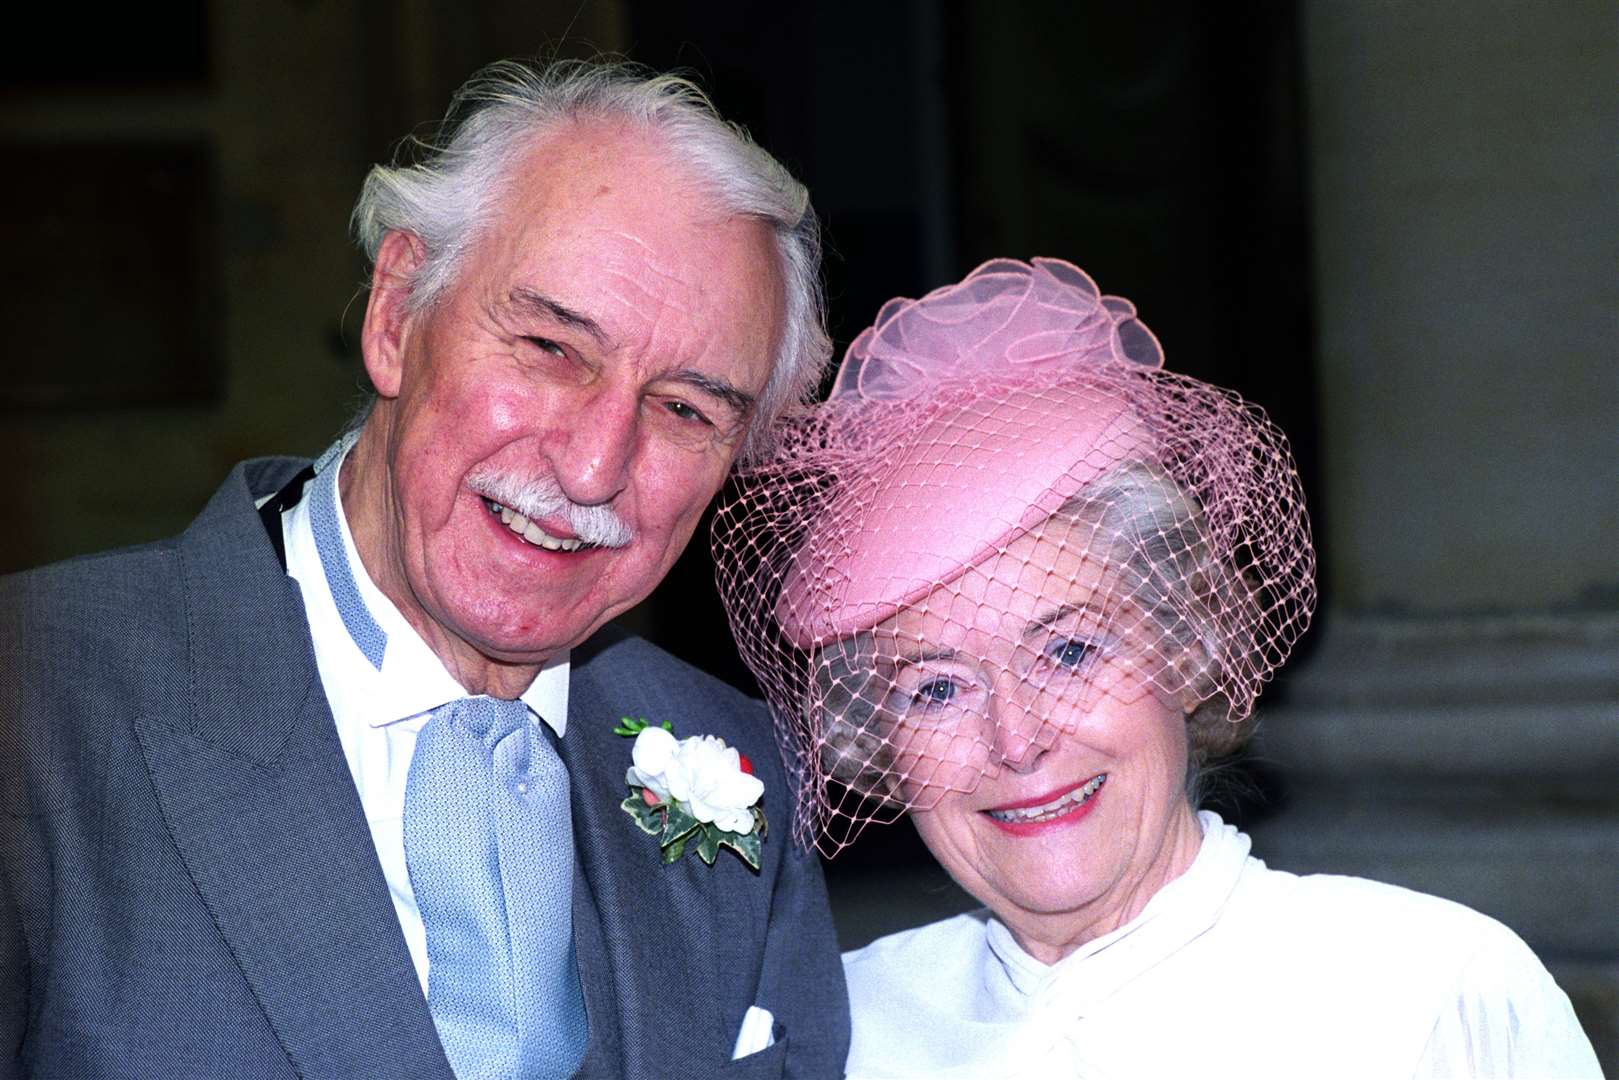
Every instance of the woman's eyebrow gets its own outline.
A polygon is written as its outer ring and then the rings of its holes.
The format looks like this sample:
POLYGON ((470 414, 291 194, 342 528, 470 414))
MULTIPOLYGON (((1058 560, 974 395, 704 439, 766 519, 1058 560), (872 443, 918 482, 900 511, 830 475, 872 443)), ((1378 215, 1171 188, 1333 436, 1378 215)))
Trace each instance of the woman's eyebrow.
POLYGON ((899 667, 912 666, 939 660, 951 660, 957 657, 957 650, 953 648, 942 647, 940 648, 923 648, 915 652, 902 652, 890 656, 891 660, 899 667))
POLYGON ((1055 624, 1077 613, 1087 612, 1098 618, 1103 618, 1102 613, 1087 601, 1083 602, 1072 602, 1051 608, 1027 624, 1021 636, 1026 640, 1047 630, 1055 624))

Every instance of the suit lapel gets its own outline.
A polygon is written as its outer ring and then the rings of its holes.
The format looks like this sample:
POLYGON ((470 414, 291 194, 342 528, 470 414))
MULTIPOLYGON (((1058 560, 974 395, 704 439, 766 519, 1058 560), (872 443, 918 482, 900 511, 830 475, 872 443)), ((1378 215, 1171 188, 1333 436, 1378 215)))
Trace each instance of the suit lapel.
MULTIPOLYGON (((620 940, 614 950, 607 914, 616 898, 597 892, 596 883, 612 888, 615 870, 603 866, 603 830, 597 789, 601 783, 602 756, 589 745, 588 727, 599 708, 600 693, 587 665, 573 667, 570 680, 568 734, 558 742, 559 754, 569 770, 576 859, 573 901, 573 920, 578 963, 589 1023, 589 1044, 577 1075, 578 1080, 620 1076, 624 1071, 624 1034, 638 1030, 635 1016, 645 998, 632 986, 618 987, 615 974, 626 969, 615 961, 615 951, 621 951, 626 943, 620 940)), ((632 964, 625 976, 634 979, 632 964)))
POLYGON ((138 736, 166 822, 202 898, 300 1076, 452 1078, 412 965, 315 669, 297 584, 281 570, 252 502, 252 491, 273 491, 295 466, 282 462, 239 467, 180 542, 190 656, 189 724, 153 717, 137 721, 138 736))
MULTIPOLYGON (((560 752, 570 772, 576 851, 586 890, 576 893, 575 926, 591 1018, 592 1042, 583 1075, 615 1075, 664 1066, 673 1074, 683 1072, 689 1048, 729 1047, 743 1009, 730 1016, 722 1006, 740 973, 752 971, 759 952, 750 930, 765 923, 741 911, 763 895, 752 872, 737 859, 723 858, 711 868, 693 856, 663 866, 655 839, 642 832, 622 809, 632 742, 611 732, 624 713, 672 719, 679 727, 686 718, 659 714, 658 694, 644 686, 646 673, 618 643, 622 633, 609 627, 573 652, 568 728, 560 752), (623 1064, 600 1071, 599 1033, 610 1025, 623 1064), (684 1007, 679 1002, 702 1002, 702 1007, 684 1007), (588 900, 591 911, 580 911, 581 900, 588 900)), ((700 733, 680 727, 680 735, 700 733)))

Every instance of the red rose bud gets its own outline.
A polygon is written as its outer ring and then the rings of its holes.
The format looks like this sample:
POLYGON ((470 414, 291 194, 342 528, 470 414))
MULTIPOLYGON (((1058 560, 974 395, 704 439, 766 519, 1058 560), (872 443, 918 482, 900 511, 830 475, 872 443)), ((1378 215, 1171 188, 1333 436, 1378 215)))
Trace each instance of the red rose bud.
POLYGON ((745 774, 752 775, 754 771, 750 759, 744 754, 739 751, 739 764, 741 771, 745 774))
POLYGON ((649 788, 642 788, 642 797, 648 806, 656 807, 660 802, 659 796, 649 788))

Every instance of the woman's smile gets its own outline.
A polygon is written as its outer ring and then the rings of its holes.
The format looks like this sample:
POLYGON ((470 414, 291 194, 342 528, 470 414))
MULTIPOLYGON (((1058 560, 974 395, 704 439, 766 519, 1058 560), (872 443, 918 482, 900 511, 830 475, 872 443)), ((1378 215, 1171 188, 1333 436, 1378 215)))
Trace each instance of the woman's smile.
POLYGON ((985 810, 984 814, 1001 829, 1014 835, 1025 835, 1042 831, 1047 827, 1071 824, 1086 816, 1107 778, 1106 772, 1054 794, 1050 793, 1027 800, 985 810))

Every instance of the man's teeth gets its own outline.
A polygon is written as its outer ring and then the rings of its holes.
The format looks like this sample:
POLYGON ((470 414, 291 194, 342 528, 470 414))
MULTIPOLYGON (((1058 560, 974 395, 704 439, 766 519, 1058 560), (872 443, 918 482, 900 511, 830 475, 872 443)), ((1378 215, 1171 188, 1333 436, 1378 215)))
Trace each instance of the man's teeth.
POLYGON ((1100 774, 1083 785, 1048 803, 1037 806, 1008 810, 989 810, 989 815, 996 820, 1012 823, 1024 823, 1051 819, 1066 814, 1085 802, 1102 786, 1106 779, 1106 774, 1100 774))
POLYGON ((484 505, 522 539, 531 544, 552 551, 575 551, 585 546, 584 541, 577 538, 566 539, 554 537, 546 533, 535 524, 522 515, 505 506, 485 498, 484 505))

